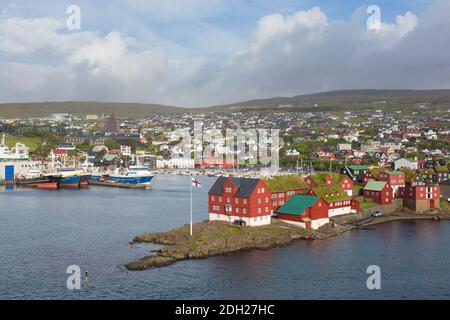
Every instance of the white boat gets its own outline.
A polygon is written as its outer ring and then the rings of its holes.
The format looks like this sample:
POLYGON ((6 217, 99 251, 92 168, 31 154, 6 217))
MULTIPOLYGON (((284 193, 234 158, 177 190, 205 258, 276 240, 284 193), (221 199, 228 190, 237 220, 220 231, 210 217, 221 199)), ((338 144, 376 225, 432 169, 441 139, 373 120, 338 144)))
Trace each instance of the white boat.
POLYGON ((4 136, 3 134, 2 139, 0 146, 0 161, 10 161, 29 160, 29 148, 24 145, 25 144, 20 143, 16 143, 15 147, 11 149, 7 146, 6 147, 5 138, 5 134, 4 136))
POLYGON ((120 183, 135 184, 146 184, 150 185, 151 182, 154 177, 154 174, 150 172, 148 168, 144 167, 130 167, 130 169, 116 169, 113 173, 108 175, 108 180, 120 183))

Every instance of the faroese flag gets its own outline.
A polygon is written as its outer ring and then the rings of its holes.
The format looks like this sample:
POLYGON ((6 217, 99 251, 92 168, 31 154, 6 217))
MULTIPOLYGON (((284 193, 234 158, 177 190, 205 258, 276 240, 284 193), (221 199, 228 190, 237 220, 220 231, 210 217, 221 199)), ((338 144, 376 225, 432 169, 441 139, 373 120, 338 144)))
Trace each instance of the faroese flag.
POLYGON ((200 188, 202 186, 200 181, 197 179, 193 177, 191 177, 192 186, 195 187, 200 188))

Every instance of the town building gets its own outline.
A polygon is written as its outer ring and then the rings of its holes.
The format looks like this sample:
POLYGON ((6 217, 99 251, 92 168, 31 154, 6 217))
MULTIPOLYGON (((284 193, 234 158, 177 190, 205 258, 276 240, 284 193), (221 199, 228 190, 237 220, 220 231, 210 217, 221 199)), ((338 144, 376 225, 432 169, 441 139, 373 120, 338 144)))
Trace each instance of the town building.
POLYGON ((438 183, 442 183, 450 179, 449 168, 446 166, 437 166, 435 167, 436 177, 436 182, 438 183))
POLYGON ((405 158, 401 158, 394 161, 394 165, 393 169, 396 170, 403 168, 409 168, 413 170, 417 170, 418 168, 418 161, 415 159, 405 158))
POLYGON ((352 199, 348 194, 337 185, 330 186, 324 186, 314 187, 310 189, 307 193, 307 195, 312 195, 317 196, 323 199, 328 205, 328 216, 330 217, 352 213, 356 213, 359 208, 359 203, 356 199, 352 199))
POLYGON ((363 189, 364 199, 366 200, 370 200, 376 203, 383 205, 390 204, 392 203, 393 193, 392 189, 386 181, 379 181, 369 180, 363 189))
POLYGON ((350 177, 353 181, 358 182, 362 182, 363 180, 364 174, 368 172, 369 171, 369 167, 362 165, 349 165, 351 166, 346 166, 342 169, 342 173, 350 177))
POLYGON ((246 226, 258 226, 270 224, 272 211, 271 208, 271 194, 268 188, 262 179, 225 177, 219 177, 209 191, 208 198, 209 221, 226 221, 231 223, 236 222, 242 223, 246 226))
POLYGON ((424 212, 436 208, 440 208, 440 189, 439 185, 430 180, 426 180, 419 175, 417 175, 406 183, 405 187, 401 189, 401 192, 404 206, 405 206, 417 212, 424 212))
POLYGON ((324 200, 317 196, 299 195, 293 195, 283 206, 277 209, 276 214, 277 219, 283 220, 283 221, 300 226, 307 229, 317 229, 325 224, 329 222, 328 212, 329 206, 324 200))
POLYGON ((406 179, 405 173, 397 170, 398 171, 380 172, 379 175, 378 180, 387 182, 392 189, 394 198, 398 198, 399 196, 399 188, 401 188, 405 187, 406 179))
POLYGON ((276 210, 280 207, 284 205, 289 198, 294 195, 302 194, 309 186, 303 179, 298 176, 291 175, 289 176, 275 176, 271 178, 264 179, 264 181, 269 190, 271 194, 272 211, 274 212, 276 210))

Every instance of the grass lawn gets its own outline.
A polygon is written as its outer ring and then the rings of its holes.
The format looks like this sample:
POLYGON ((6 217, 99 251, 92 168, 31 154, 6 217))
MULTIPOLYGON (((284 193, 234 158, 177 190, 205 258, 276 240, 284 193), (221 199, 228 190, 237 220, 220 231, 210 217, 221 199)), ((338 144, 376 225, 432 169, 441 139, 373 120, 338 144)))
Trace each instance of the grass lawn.
POLYGON ((353 194, 354 196, 359 195, 360 195, 361 189, 363 189, 364 185, 363 184, 355 183, 353 186, 353 194))
POLYGON ((441 200, 440 202, 440 206, 442 210, 450 212, 450 203, 444 200, 441 200))
POLYGON ((365 209, 373 207, 377 205, 377 204, 371 201, 363 200, 365 201, 360 202, 360 207, 361 209, 365 209))
POLYGON ((18 142, 26 145, 30 150, 30 152, 36 151, 42 144, 42 140, 41 139, 36 137, 30 138, 31 137, 6 136, 5 138, 5 142, 8 147, 11 148, 15 147, 16 143, 18 142))

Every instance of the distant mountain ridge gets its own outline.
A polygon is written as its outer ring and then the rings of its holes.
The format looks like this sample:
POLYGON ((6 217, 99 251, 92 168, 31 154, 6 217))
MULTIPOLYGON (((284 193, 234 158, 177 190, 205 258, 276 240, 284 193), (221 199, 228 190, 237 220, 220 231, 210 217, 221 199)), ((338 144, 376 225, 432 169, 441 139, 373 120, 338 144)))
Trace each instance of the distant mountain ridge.
POLYGON ((0 116, 7 117, 15 117, 34 116, 39 117, 46 116, 52 113, 70 113, 75 115, 100 114, 108 115, 114 113, 119 117, 133 117, 148 116, 154 114, 160 114, 212 112, 240 112, 260 110, 266 111, 285 110, 302 110, 306 111, 323 110, 344 110, 356 105, 366 105, 399 104, 410 105, 418 103, 450 104, 450 90, 445 89, 437 90, 382 90, 368 89, 366 90, 340 90, 288 97, 276 97, 252 100, 222 105, 198 108, 187 108, 157 104, 131 103, 87 102, 50 102, 28 103, 8 103, 0 104, 0 116))

